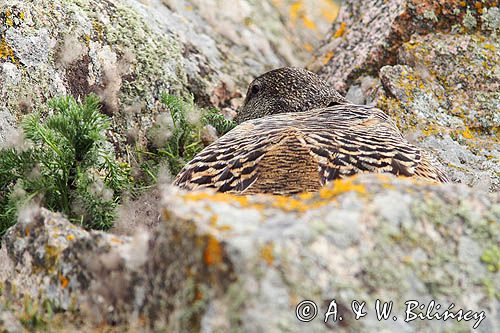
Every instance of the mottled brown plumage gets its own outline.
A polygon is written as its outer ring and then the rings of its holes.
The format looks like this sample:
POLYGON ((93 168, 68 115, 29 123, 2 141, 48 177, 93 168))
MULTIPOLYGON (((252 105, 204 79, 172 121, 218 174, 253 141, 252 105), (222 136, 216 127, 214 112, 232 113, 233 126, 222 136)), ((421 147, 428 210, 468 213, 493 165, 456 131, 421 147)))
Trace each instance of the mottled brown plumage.
POLYGON ((316 190, 330 181, 360 173, 390 173, 401 176, 413 177, 446 183, 447 178, 427 153, 407 142, 391 119, 378 108, 350 104, 316 75, 303 69, 285 68, 267 73, 253 81, 238 117, 240 121, 247 120, 206 148, 187 164, 175 180, 176 185, 190 190, 213 188, 221 192, 252 194, 257 193, 290 194, 316 190), (254 90, 256 82, 260 88, 254 90))

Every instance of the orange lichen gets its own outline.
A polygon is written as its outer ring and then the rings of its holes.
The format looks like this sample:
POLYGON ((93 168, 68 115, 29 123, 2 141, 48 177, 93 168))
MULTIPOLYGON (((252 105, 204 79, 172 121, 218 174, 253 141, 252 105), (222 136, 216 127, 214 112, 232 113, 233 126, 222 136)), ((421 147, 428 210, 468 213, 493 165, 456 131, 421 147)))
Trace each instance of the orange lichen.
POLYGON ((101 23, 97 21, 95 21, 91 23, 97 35, 97 39, 100 41, 102 41, 104 38, 104 29, 101 23))
POLYGON ((298 200, 296 199, 283 196, 275 196, 272 205, 272 207, 282 209, 280 210, 287 211, 295 211, 302 212, 306 211, 309 207, 303 200, 298 200))
POLYGON ((110 240, 111 243, 118 244, 123 244, 123 240, 120 239, 116 237, 112 237, 110 240))
POLYGON ((324 3, 325 7, 321 9, 321 13, 324 18, 329 22, 333 22, 337 17, 339 10, 339 6, 335 3, 329 1, 324 3))
POLYGON ((14 51, 7 43, 5 39, 5 38, 2 37, 0 40, 0 59, 9 60, 9 59, 13 62, 15 63, 16 61, 14 53, 14 51))
POLYGON ((338 30, 335 32, 333 37, 336 38, 342 37, 345 33, 346 29, 346 24, 345 22, 341 22, 341 24, 338 30))
POLYGON ((322 61, 323 65, 327 65, 333 57, 334 56, 334 52, 332 51, 330 51, 326 53, 323 57, 322 61))
POLYGON ((292 23, 293 24, 295 24, 296 21, 299 16, 301 11, 302 11, 303 3, 302 5, 301 1, 297 1, 291 5, 289 10, 292 23))
POLYGON ((215 202, 235 202, 239 203, 243 207, 249 207, 249 202, 247 197, 220 193, 215 193, 215 194, 204 192, 191 192, 185 194, 184 197, 187 200, 192 201, 196 201, 209 200, 215 202))
POLYGON ((266 262, 268 266, 272 266, 272 265, 274 261, 274 253, 273 255, 274 249, 274 244, 271 242, 269 242, 261 248, 260 253, 261 258, 266 262))
POLYGON ((209 235, 207 240, 207 244, 204 253, 204 259, 206 264, 209 265, 214 265, 222 263, 222 247, 220 243, 214 236, 210 235, 209 235))
POLYGON ((313 45, 309 43, 305 43, 303 46, 306 51, 308 52, 312 52, 314 49, 314 47, 312 46, 313 45))
POLYGON ((317 30, 317 26, 316 26, 315 22, 310 19, 305 15, 302 16, 302 20, 303 22, 305 27, 311 30, 317 30))
POLYGON ((75 236, 71 234, 70 234, 65 238, 69 241, 71 241, 75 239, 75 236))
POLYGON ((478 1, 474 3, 474 5, 476 9, 479 14, 482 14, 483 9, 482 7, 482 3, 478 1))
POLYGON ((329 199, 337 196, 340 194, 347 192, 355 192, 361 194, 366 194, 366 188, 361 184, 354 184, 351 177, 347 179, 340 179, 333 181, 333 186, 323 187, 319 192, 320 197, 323 199, 329 199))
MULTIPOLYGON (((295 212, 302 213, 308 210, 321 207, 329 203, 331 199, 345 192, 355 192, 359 194, 366 194, 366 188, 361 184, 352 183, 356 177, 352 177, 347 179, 340 179, 334 181, 326 187, 320 189, 319 194, 310 192, 302 193, 295 197, 275 195, 267 195, 263 194, 255 199, 251 197, 230 194, 203 192, 191 192, 183 194, 183 199, 191 201, 201 201, 218 202, 232 204, 237 204, 241 207, 252 209, 261 210, 265 209, 266 207, 279 209, 285 212, 295 212), (262 198, 269 198, 269 204, 263 203, 262 198)), ((222 231, 230 230, 230 226, 216 226, 217 230, 222 231)), ((214 217, 210 219, 210 225, 215 226, 214 217)))
POLYGON ((69 284, 69 279, 64 276, 61 274, 59 274, 59 280, 63 289, 65 289, 69 284))
POLYGON ((468 139, 472 139, 474 137, 472 132, 471 131, 467 126, 466 129, 462 131, 461 130, 461 134, 464 138, 468 139))
POLYGON ((13 27, 14 26, 14 22, 11 16, 11 14, 9 10, 7 10, 5 14, 6 14, 6 22, 5 20, 6 25, 9 25, 7 26, 13 27))
POLYGON ((210 218, 210 226, 211 226, 215 227, 217 224, 218 216, 217 214, 213 214, 210 218))
POLYGON ((483 46, 484 48, 489 50, 492 51, 496 51, 496 47, 492 44, 484 44, 483 46))
POLYGON ((200 290, 196 290, 195 296, 195 300, 197 300, 198 301, 203 299, 204 295, 200 290))

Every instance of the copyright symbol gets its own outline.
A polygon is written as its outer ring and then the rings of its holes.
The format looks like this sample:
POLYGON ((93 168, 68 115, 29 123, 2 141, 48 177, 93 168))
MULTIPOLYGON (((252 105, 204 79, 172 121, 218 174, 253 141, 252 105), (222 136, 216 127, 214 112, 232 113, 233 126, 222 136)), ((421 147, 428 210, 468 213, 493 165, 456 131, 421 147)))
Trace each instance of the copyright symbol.
POLYGON ((304 322, 309 322, 313 320, 317 315, 318 311, 317 305, 312 301, 308 300, 305 300, 301 302, 296 306, 296 316, 299 321, 304 322))

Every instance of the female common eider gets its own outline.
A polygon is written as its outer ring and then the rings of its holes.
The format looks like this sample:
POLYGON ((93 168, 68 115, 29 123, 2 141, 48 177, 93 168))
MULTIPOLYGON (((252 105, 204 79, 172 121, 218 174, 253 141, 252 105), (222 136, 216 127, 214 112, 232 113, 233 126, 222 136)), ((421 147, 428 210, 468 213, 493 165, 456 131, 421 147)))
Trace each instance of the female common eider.
POLYGON ((439 182, 447 182, 447 178, 428 154, 405 140, 393 121, 382 111, 372 107, 351 104, 317 75, 304 69, 287 67, 268 72, 257 78, 250 84, 244 103, 236 118, 240 124, 228 133, 207 147, 185 166, 174 181, 177 186, 191 190, 213 188, 217 191, 244 194, 265 193, 287 195, 318 190, 329 181, 361 173, 390 173, 400 176, 419 178, 439 182))

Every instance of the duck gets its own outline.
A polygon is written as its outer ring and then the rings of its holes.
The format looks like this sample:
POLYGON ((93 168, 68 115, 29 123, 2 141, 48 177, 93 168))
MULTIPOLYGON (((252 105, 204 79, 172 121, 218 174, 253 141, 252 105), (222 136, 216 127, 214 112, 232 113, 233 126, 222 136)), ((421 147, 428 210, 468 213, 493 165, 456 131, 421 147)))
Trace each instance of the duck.
POLYGON ((251 81, 241 108, 236 115, 237 126, 205 148, 186 164, 174 180, 174 185, 187 190, 213 189, 217 191, 243 195, 254 194, 292 195, 305 192, 316 192, 330 182, 364 173, 387 173, 402 177, 408 177, 438 183, 445 183, 449 181, 438 162, 432 155, 407 141, 391 118, 381 110, 375 107, 352 104, 318 75, 303 68, 285 67, 270 71, 251 81))

